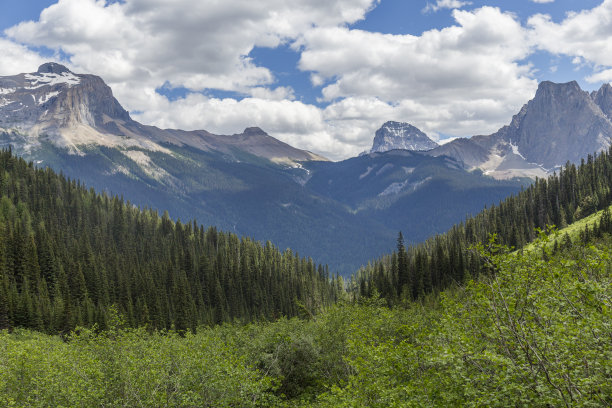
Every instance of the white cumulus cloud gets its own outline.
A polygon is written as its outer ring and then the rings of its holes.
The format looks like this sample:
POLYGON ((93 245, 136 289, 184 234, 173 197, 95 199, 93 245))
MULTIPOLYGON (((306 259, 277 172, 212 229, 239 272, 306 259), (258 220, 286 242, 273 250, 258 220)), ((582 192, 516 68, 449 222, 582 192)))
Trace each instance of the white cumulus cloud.
POLYGON ((157 82, 159 86, 167 80, 174 86, 183 86, 193 90, 212 88, 244 92, 247 88, 273 84, 274 76, 267 68, 255 65, 247 56, 254 46, 273 47, 293 39, 312 26, 333 26, 358 21, 375 4, 376 0, 316 0, 305 2, 298 0, 264 0, 256 2, 249 0, 215 1, 181 0, 128 0, 109 4, 106 0, 60 0, 42 12, 38 21, 23 22, 7 30, 6 34, 17 41, 61 50, 71 55, 71 61, 75 66, 100 75, 110 81, 157 82))
MULTIPOLYGON (((368 119, 368 112, 376 112, 410 122, 426 131, 463 136, 493 131, 507 123, 512 115, 534 94, 537 84, 532 78, 530 65, 521 62, 531 53, 527 32, 512 14, 501 12, 498 8, 485 7, 472 11, 452 11, 457 25, 439 30, 430 30, 419 36, 381 34, 339 27, 314 29, 305 34, 300 68, 314 73, 317 78, 324 78, 331 82, 323 89, 323 98, 334 103, 327 110, 344 108, 343 113, 347 118, 361 117, 368 119)), ((364 144, 371 139, 372 128, 381 124, 364 125, 368 131, 359 141, 364 144)))
POLYGON ((612 80, 612 30, 612 0, 604 0, 600 5, 592 9, 569 13, 564 20, 558 23, 554 22, 550 16, 543 14, 532 16, 528 21, 528 25, 531 29, 533 41, 539 49, 554 53, 568 56, 572 58, 574 64, 583 65, 586 61, 594 66, 594 73, 586 79, 595 82, 612 80))
POLYGON ((210 0, 126 0, 118 3, 102 0, 60 0, 44 10, 36 21, 21 22, 0 36, 0 76, 33 71, 44 59, 27 47, 43 46, 68 57, 67 65, 76 72, 99 74, 112 88, 118 100, 142 122, 163 127, 206 130, 224 134, 240 133, 245 127, 258 126, 287 143, 336 159, 347 158, 371 147, 374 131, 386 120, 408 121, 435 138, 490 133, 504 125, 536 91, 535 69, 527 62, 536 48, 575 59, 583 66, 593 67, 592 81, 612 80, 612 0, 605 0, 594 9, 568 14, 560 23, 543 14, 532 16, 524 26, 513 13, 486 6, 471 10, 460 9, 472 2, 456 0, 430 1, 427 12, 451 8, 454 25, 413 35, 382 34, 351 28, 351 24, 363 19, 381 0, 210 0), (298 68, 310 76, 312 85, 321 88, 322 107, 301 102, 289 84, 279 84, 272 71, 248 57, 254 47, 275 47, 289 44, 300 56, 298 68), (186 97, 170 100, 155 91, 164 86, 188 88, 186 97), (200 92, 211 88, 240 93, 244 98, 214 98, 200 92))
POLYGON ((442 9, 457 9, 473 3, 469 1, 455 0, 437 0, 436 3, 430 3, 428 2, 426 6, 423 10, 424 13, 431 12, 436 12, 442 9))
POLYGON ((2 50, 2 55, 0 58, 0 76, 6 76, 24 72, 30 72, 34 70, 46 60, 36 53, 24 46, 4 38, 0 37, 0 50, 2 50))

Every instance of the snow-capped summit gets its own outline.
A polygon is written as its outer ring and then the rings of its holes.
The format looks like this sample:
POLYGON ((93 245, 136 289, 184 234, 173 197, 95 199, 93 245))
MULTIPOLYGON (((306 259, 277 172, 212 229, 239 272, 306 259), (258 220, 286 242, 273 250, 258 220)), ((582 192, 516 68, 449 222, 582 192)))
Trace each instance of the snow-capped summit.
POLYGON ((71 73, 71 71, 66 67, 65 66, 58 63, 53 62, 49 62, 43 64, 38 68, 37 73, 42 74, 46 73, 51 74, 56 74, 71 73))
POLYGON ((400 149, 414 151, 428 151, 438 146, 438 144, 432 140, 423 132, 410 124, 392 121, 388 121, 382 125, 382 127, 376 131, 372 147, 369 153, 379 152, 383 152, 396 149, 400 149))

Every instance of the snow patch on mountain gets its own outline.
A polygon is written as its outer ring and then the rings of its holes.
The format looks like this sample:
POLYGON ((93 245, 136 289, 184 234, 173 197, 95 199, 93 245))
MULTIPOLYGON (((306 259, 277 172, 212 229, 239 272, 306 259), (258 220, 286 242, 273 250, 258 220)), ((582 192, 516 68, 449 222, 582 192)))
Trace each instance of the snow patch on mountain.
POLYGON ((430 176, 418 181, 410 183, 408 179, 403 182, 396 182, 389 185, 385 190, 378 194, 379 197, 398 194, 403 191, 407 191, 411 193, 415 191, 433 178, 430 176))
POLYGON ((393 164, 389 163, 387 163, 376 172, 376 176, 380 176, 379 175, 384 173, 387 171, 391 170, 394 166, 393 164))
POLYGON ((365 172, 359 176, 359 178, 360 180, 368 176, 375 167, 376 166, 368 166, 366 172, 365 172))
MULTIPOLYGON (((40 96, 35 102, 39 105, 41 105, 47 102, 52 98, 57 96, 61 92, 57 91, 53 91, 40 96)), ((34 98, 33 94, 32 97, 34 98)))
POLYGON ((47 73, 25 74, 24 78, 30 82, 30 86, 24 88, 30 90, 39 88, 45 86, 51 86, 59 84, 67 84, 69 87, 80 84, 80 78, 74 74, 69 72, 64 72, 60 74, 52 73, 47 73))
POLYGON ((14 102, 5 98, 0 98, 0 107, 7 106, 12 103, 14 102))
POLYGON ((384 196, 393 194, 397 194, 402 191, 404 187, 408 184, 408 180, 403 181, 405 182, 395 182, 389 185, 385 190, 378 194, 378 196, 384 196))
POLYGON ((127 176, 132 177, 132 175, 129 170, 124 166, 120 165, 116 165, 111 169, 103 173, 105 175, 110 176, 118 174, 123 174, 127 176))
POLYGON ((15 88, 4 88, 0 87, 0 95, 6 95, 10 94, 15 93, 17 89, 15 88))
POLYGON ((517 145, 515 145, 511 142, 509 143, 513 153, 516 155, 520 156, 522 159, 526 160, 525 158, 520 152, 517 145))

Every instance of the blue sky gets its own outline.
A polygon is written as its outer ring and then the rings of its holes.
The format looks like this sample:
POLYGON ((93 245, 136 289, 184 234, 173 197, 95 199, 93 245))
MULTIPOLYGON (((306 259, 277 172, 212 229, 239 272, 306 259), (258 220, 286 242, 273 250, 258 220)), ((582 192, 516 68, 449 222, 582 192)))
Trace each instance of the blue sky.
POLYGON ((436 139, 492 133, 505 124, 534 95, 539 81, 567 82, 574 79, 589 92, 612 80, 612 0, 500 0, 496 1, 432 0, 223 0, 127 0, 121 1, 87 0, 0 0, 0 49, 5 50, 0 65, 0 76, 33 71, 41 61, 52 60, 64 63, 76 72, 98 74, 111 86, 116 97, 140 121, 162 127, 201 129, 224 134, 239 133, 246 126, 259 126, 272 135, 291 144, 336 159, 348 158, 370 147, 374 132, 386 119, 410 122, 436 139))

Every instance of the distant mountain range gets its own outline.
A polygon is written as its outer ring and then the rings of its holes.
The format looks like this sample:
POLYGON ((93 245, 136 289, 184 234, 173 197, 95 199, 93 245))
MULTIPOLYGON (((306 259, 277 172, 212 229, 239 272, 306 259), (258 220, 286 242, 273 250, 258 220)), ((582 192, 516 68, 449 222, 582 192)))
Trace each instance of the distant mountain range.
POLYGON ((568 160, 573 161, 609 145, 611 101, 609 87, 591 95, 570 84, 543 83, 533 101, 529 102, 509 125, 493 135, 461 139, 439 146, 412 125, 389 121, 377 132, 371 153, 339 162, 331 162, 313 153, 295 148, 272 137, 259 128, 248 128, 241 134, 217 135, 204 131, 185 131, 147 126, 134 121, 113 96, 111 90, 100 77, 72 73, 60 64, 46 63, 37 72, 0 78, 0 144, 41 166, 47 165, 94 188, 120 194, 137 205, 153 207, 183 221, 195 218, 201 223, 263 240, 270 240, 281 248, 290 247, 345 274, 367 261, 389 251, 394 245, 398 231, 402 230, 408 242, 419 242, 434 233, 443 232, 453 224, 520 189, 528 180, 515 177, 539 175, 568 160))
POLYGON ((377 131, 371 152, 377 152, 401 149, 416 151, 427 151, 429 155, 452 157, 470 171, 478 169, 497 179, 508 179, 518 177, 543 177, 562 166, 568 161, 576 163, 589 155, 609 148, 612 140, 612 86, 605 84, 597 91, 590 93, 583 91, 575 81, 560 84, 544 81, 539 86, 534 99, 525 104, 517 115, 513 117, 511 123, 490 135, 456 139, 440 146, 417 128, 407 123, 387 122, 377 131))
POLYGON ((216 151, 230 156, 238 151, 267 159, 274 163, 292 165, 302 161, 326 159, 309 152, 297 149, 269 136, 259 128, 248 128, 241 134, 232 137, 215 135, 205 131, 164 130, 151 126, 146 126, 134 121, 113 96, 110 88, 98 76, 74 74, 58 63, 45 63, 34 73, 0 78, 0 126, 9 132, 18 134, 23 140, 23 145, 33 148, 47 142, 64 149, 70 154, 85 155, 84 149, 93 145, 119 149, 128 157, 143 164, 142 168, 154 175, 156 166, 141 154, 129 153, 141 150, 156 152, 171 153, 166 146, 189 147, 204 151, 216 151))

